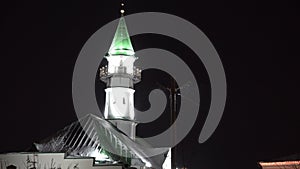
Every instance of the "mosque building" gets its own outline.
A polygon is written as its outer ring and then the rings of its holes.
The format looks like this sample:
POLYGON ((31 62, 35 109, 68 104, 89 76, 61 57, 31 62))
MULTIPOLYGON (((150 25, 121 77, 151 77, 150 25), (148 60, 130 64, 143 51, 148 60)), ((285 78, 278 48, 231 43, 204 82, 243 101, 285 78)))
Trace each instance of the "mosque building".
POLYGON ((84 117, 60 130, 54 135, 38 143, 34 143, 35 152, 27 152, 0 154, 0 169, 122 169, 127 168, 146 169, 150 168, 161 169, 170 169, 170 148, 155 148, 148 144, 141 138, 136 138, 136 126, 139 122, 135 119, 134 102, 134 84, 141 80, 141 69, 135 67, 134 63, 137 58, 134 51, 126 25, 124 14, 124 10, 121 10, 121 16, 111 45, 105 57, 108 62, 106 66, 100 68, 100 79, 106 83, 106 101, 105 105, 104 118, 89 114, 84 117), (155 149, 162 149, 163 154, 148 157, 148 153, 155 149))

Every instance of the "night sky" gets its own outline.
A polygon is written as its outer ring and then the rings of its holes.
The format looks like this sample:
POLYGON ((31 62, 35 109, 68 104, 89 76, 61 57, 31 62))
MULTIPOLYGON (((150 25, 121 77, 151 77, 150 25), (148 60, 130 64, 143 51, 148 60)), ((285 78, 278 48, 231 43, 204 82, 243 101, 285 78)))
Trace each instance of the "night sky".
MULTIPOLYGON (((257 168, 257 161, 267 161, 300 152, 300 110, 299 106, 300 86, 299 71, 300 8, 295 1, 237 1, 214 0, 194 2, 161 0, 162 1, 125 1, 127 14, 143 12, 162 12, 176 15, 185 19, 199 27, 209 38, 220 55, 226 74, 228 89, 226 108, 222 119, 217 129, 211 138, 201 145, 197 142, 200 132, 205 120, 210 103, 210 85, 207 73, 201 62, 189 48, 180 42, 168 37, 150 34, 134 36, 132 40, 135 50, 139 50, 152 47, 161 48, 174 52, 188 64, 195 75, 200 88, 201 100, 199 115, 196 124, 188 135, 177 147, 178 161, 177 165, 195 169, 199 168, 208 169, 233 169, 238 168, 248 169, 257 168)), ((21 1, 8 4, 1 4, 1 39, 2 52, 1 56, 2 80, 2 108, 0 121, 1 137, 0 152, 26 151, 32 144, 49 136, 77 119, 73 106, 72 97, 72 79, 73 69, 78 55, 81 49, 90 36, 105 24, 119 17, 120 1, 115 0, 103 1, 82 1, 21 1)), ((170 82, 168 74, 155 70, 148 70, 143 73, 143 81, 136 86, 136 106, 140 109, 146 109, 149 104, 146 98, 147 92, 154 88, 158 88, 158 83, 168 86, 170 82)), ((141 126, 137 129, 141 136, 151 136, 163 131, 167 126, 156 127, 170 119, 167 114, 155 121, 141 126)), ((104 84, 97 79, 95 74, 96 93, 100 108, 103 104, 104 84)))

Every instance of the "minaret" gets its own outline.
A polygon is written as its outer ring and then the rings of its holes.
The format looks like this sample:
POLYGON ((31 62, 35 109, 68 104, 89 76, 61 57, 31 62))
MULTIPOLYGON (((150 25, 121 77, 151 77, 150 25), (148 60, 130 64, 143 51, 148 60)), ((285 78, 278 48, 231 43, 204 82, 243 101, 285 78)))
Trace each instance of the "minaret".
POLYGON ((136 131, 135 133, 137 122, 135 121, 134 102, 134 91, 133 84, 139 82, 141 78, 141 70, 135 67, 134 63, 137 58, 133 49, 130 38, 125 21, 124 14, 124 10, 122 7, 121 11, 121 15, 112 43, 108 52, 105 56, 109 64, 100 69, 100 77, 102 81, 106 82, 107 86, 105 90, 106 94, 106 101, 105 106, 104 117, 130 138, 135 139, 136 131))

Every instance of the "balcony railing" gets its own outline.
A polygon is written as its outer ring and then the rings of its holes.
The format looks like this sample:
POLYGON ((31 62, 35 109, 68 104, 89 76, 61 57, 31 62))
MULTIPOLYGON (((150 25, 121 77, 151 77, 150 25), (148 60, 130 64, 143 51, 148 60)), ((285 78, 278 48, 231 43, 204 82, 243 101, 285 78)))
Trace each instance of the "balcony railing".
POLYGON ((115 74, 116 75, 122 75, 126 77, 127 76, 132 79, 134 83, 136 83, 140 81, 141 79, 141 74, 142 70, 140 68, 136 67, 133 68, 133 73, 131 74, 126 73, 126 69, 121 69, 124 71, 116 71, 119 73, 114 73, 112 74, 108 72, 108 68, 107 65, 105 66, 100 68, 100 72, 99 70, 100 75, 100 79, 104 81, 108 80, 107 79, 115 74))

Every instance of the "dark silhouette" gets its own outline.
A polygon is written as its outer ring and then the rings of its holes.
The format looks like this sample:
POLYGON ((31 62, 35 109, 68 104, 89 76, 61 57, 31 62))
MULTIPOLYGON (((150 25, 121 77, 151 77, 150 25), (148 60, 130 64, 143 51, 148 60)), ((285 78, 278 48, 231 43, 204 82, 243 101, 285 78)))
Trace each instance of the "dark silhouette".
POLYGON ((17 169, 17 167, 13 165, 10 165, 5 168, 9 169, 17 169))

